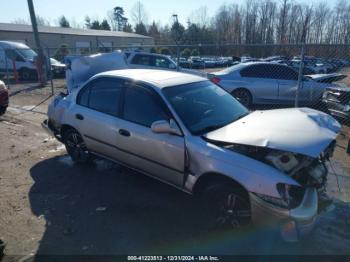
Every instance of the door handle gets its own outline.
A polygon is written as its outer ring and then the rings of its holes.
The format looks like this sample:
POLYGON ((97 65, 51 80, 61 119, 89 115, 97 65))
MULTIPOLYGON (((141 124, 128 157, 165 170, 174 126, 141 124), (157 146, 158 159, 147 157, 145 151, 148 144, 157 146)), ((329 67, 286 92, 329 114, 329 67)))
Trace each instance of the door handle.
POLYGON ((76 119, 80 120, 84 120, 84 116, 80 114, 77 114, 75 115, 76 119))
POLYGON ((131 135, 129 131, 122 129, 120 129, 119 132, 119 134, 126 137, 130 137, 131 135))

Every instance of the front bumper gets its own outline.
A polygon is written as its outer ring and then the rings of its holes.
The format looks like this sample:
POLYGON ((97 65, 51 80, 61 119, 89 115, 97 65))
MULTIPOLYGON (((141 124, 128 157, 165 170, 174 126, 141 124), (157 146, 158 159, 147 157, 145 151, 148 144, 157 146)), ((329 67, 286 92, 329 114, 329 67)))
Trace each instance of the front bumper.
POLYGON ((267 225, 279 231, 285 241, 292 242, 298 241, 302 236, 309 234, 312 230, 315 224, 318 212, 318 194, 316 188, 306 188, 302 203, 297 208, 289 210, 277 207, 261 199, 253 193, 250 193, 252 217, 253 223, 259 225, 267 225))

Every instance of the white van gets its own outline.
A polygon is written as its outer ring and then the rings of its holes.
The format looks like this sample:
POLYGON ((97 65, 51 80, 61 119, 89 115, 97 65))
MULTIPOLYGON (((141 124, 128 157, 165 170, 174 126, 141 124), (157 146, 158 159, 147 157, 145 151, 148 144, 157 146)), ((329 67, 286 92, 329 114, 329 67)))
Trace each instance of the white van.
POLYGON ((34 79, 37 75, 37 71, 36 66, 34 62, 37 53, 31 49, 26 45, 22 43, 7 41, 0 41, 0 77, 5 75, 8 71, 12 76, 15 68, 18 73, 20 80, 27 80, 34 79))

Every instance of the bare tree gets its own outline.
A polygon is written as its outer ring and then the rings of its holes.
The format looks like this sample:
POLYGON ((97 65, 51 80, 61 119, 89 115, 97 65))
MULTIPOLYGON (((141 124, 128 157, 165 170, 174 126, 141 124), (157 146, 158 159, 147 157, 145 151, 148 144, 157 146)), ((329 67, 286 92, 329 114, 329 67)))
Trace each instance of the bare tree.
POLYGON ((135 26, 141 24, 147 24, 147 22, 148 16, 144 6, 141 2, 142 1, 137 1, 132 8, 130 14, 131 14, 131 18, 135 26))
POLYGON ((208 27, 209 25, 210 17, 209 19, 208 9, 206 6, 202 6, 192 12, 189 18, 190 22, 197 25, 198 26, 204 28, 208 27))

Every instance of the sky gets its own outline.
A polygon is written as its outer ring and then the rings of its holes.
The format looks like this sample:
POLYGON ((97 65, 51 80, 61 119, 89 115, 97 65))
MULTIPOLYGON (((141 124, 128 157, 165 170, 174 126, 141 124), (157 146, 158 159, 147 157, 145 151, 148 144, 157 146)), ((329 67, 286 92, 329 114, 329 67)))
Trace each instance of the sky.
MULTIPOLYGON (((65 15, 68 20, 83 24, 85 16, 88 15, 93 19, 99 19, 101 20, 107 16, 107 11, 116 6, 122 6, 126 12, 126 16, 130 18, 130 11, 137 0, 33 0, 36 12, 36 14, 49 20, 52 25, 56 24, 59 16, 65 15)), ((192 12, 202 6, 207 6, 208 14, 213 15, 221 4, 228 3, 236 3, 238 4, 246 2, 244 0, 171 0, 141 0, 148 14, 149 24, 154 20, 164 25, 171 22, 172 14, 177 14, 181 23, 186 23, 192 12)), ((29 14, 27 4, 27 0, 0 0, 1 8, 0 22, 12 22, 17 19, 29 19, 29 14)), ((328 0, 327 3, 332 4, 338 0, 328 0)), ((300 2, 310 2, 310 0, 297 0, 300 2)), ((326 2, 323 0, 313 0, 314 2, 326 2)))

